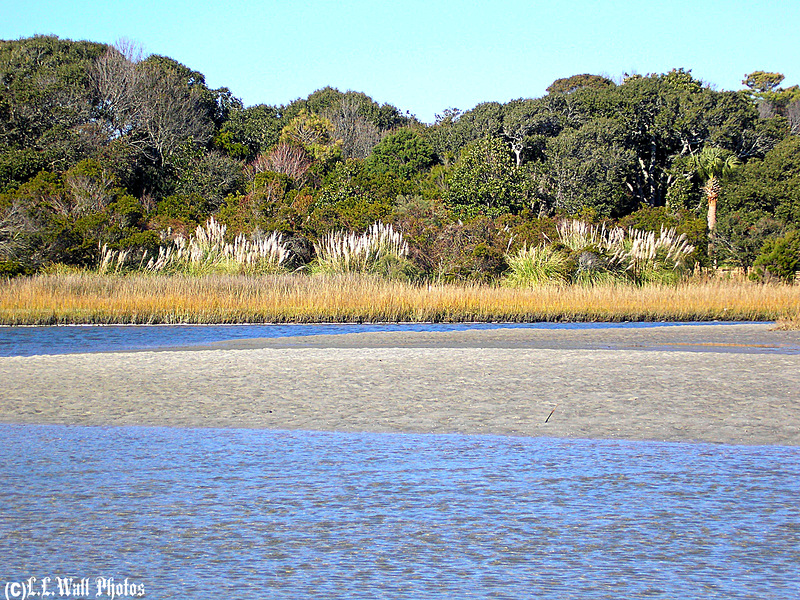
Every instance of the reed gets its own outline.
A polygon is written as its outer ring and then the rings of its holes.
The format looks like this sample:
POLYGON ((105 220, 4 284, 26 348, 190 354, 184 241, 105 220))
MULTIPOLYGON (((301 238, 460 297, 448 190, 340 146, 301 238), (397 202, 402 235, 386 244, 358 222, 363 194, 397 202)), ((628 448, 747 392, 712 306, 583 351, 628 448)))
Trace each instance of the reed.
POLYGON ((650 284, 641 287, 628 284, 567 285, 518 288, 478 285, 445 285, 417 284, 365 275, 322 275, 314 277, 295 273, 258 276, 222 274, 195 277, 184 274, 153 274, 103 275, 92 272, 63 272, 0 281, 0 323, 7 325, 159 323, 455 322, 620 321, 797 320, 800 286, 761 284, 739 280, 694 280, 677 285, 650 284))

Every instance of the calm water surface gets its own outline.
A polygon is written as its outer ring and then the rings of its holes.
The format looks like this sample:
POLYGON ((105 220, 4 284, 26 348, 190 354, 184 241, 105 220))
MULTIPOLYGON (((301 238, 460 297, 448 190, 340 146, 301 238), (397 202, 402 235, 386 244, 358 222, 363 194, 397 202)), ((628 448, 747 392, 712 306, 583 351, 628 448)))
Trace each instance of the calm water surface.
POLYGON ((144 585, 147 598, 721 598, 791 599, 800 597, 800 452, 796 448, 514 438, 510 437, 320 433, 209 429, 115 428, 0 425, 0 585, 32 576, 112 577, 144 585))
POLYGON ((55 354, 160 349, 205 345, 214 342, 244 339, 388 331, 454 331, 507 328, 563 329, 648 328, 679 325, 683 326, 708 325, 712 323, 662 323, 633 322, 629 323, 545 323, 523 324, 493 323, 449 324, 420 323, 416 324, 330 324, 284 325, 265 324, 257 325, 157 325, 26 327, 0 327, 0 356, 28 356, 40 354, 55 354))

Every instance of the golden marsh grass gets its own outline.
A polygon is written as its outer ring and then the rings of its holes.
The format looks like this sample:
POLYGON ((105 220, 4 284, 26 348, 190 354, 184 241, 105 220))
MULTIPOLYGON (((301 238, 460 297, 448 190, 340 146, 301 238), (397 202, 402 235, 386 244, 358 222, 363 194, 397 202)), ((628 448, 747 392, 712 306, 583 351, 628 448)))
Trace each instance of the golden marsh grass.
POLYGON ((619 284, 588 286, 544 286, 531 289, 508 288, 482 285, 428 284, 418 285, 363 276, 310 276, 298 274, 258 276, 234 275, 187 276, 183 275, 101 275, 89 272, 43 274, 38 276, 0 281, 0 323, 7 325, 161 323, 334 322, 464 322, 609 321, 783 320, 789 326, 797 322, 800 303, 800 286, 768 285, 732 280, 697 280, 674 286, 664 285, 635 286, 619 284))

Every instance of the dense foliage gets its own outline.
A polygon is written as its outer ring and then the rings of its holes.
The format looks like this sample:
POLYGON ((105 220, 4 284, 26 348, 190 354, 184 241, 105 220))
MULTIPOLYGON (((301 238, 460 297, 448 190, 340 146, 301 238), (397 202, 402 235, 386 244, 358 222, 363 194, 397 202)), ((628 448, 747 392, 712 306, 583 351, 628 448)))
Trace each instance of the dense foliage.
POLYGON ((0 43, 0 276, 31 273, 56 263, 95 267, 112 250, 133 257, 154 256, 214 218, 233 239, 256 241, 280 233, 293 269, 309 263, 331 232, 364 232, 378 222, 393 226, 410 243, 407 258, 416 274, 443 279, 497 280, 509 270, 508 258, 554 240, 558 226, 572 216, 596 224, 649 231, 674 230, 695 249, 688 263, 749 268, 759 277, 773 276, 790 282, 797 270, 797 233, 800 214, 800 97, 797 86, 782 88, 783 75, 759 71, 745 76, 742 91, 717 91, 681 69, 615 81, 584 73, 556 80, 542 97, 480 104, 469 111, 448 109, 429 126, 389 104, 379 104, 365 94, 327 87, 282 106, 245 106, 227 88, 209 89, 202 74, 165 56, 142 56, 131 43, 114 46, 41 36, 0 43))

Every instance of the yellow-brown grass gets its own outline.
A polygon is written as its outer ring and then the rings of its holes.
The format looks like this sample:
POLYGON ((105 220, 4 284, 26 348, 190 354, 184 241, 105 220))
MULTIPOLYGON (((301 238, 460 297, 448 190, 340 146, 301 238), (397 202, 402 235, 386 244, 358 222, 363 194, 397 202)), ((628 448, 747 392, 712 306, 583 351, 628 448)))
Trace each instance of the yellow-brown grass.
POLYGON ((777 323, 777 329, 788 330, 800 330, 800 307, 795 307, 794 311, 789 311, 784 315, 778 318, 777 323))
POLYGON ((87 323, 214 323, 277 322, 442 322, 495 321, 518 322, 553 321, 611 321, 784 320, 797 323, 800 300, 800 286, 770 285, 728 280, 693 281, 676 286, 654 285, 643 287, 625 285, 575 286, 545 286, 528 290, 476 285, 416 285, 361 276, 311 276, 295 274, 264 276, 215 275, 203 277, 151 275, 106 276, 85 272, 43 275, 0 281, 0 324, 12 325, 87 323))

